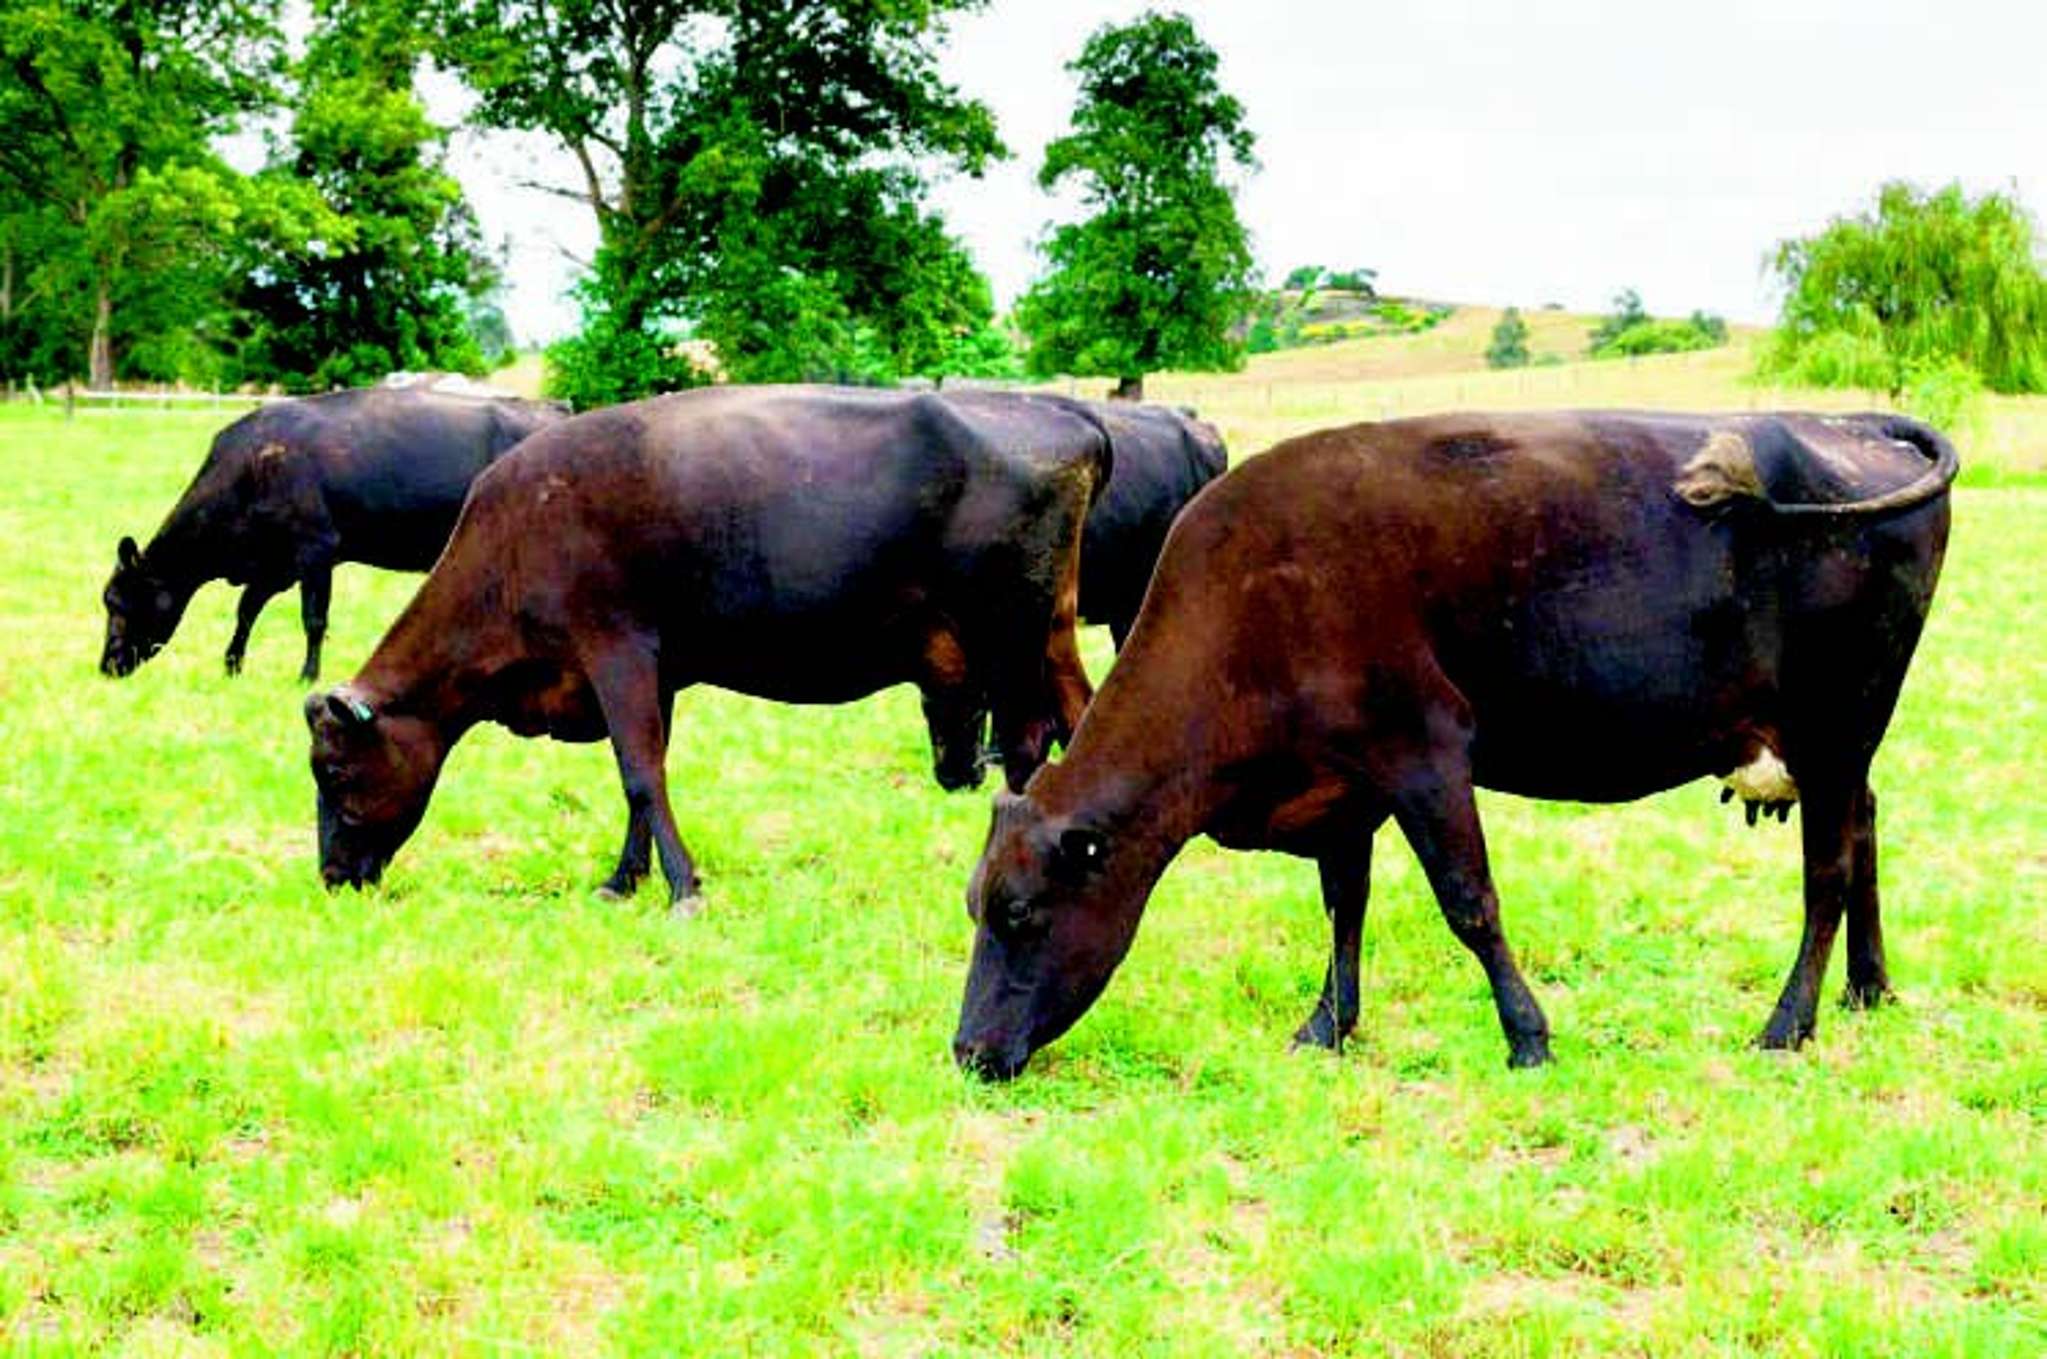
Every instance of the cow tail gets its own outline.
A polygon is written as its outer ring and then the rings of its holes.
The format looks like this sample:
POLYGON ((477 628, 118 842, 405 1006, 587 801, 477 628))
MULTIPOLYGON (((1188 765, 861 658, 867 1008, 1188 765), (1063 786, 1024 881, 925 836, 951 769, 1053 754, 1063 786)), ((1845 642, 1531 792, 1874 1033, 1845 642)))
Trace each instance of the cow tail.
POLYGON ((1930 464, 1921 476, 1904 486, 1867 499, 1839 504, 1797 504, 1773 506, 1779 514, 1819 514, 1862 517, 1893 513, 1919 506, 1944 494, 1957 477, 1960 467, 1958 453, 1949 439, 1929 425, 1902 415, 1883 413, 1866 416, 1881 437, 1914 447, 1930 464))

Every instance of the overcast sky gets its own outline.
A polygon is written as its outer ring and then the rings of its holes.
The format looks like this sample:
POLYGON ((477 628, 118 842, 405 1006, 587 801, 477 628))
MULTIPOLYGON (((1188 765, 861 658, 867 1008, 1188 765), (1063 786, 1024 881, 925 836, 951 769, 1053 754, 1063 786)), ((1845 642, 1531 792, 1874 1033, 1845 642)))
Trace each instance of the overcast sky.
MULTIPOLYGON (((1635 286, 1656 313, 1714 310, 1737 320, 1768 320, 1775 306, 1761 263, 1769 244, 1866 203, 1884 178, 2015 188, 2035 213, 2047 208, 2047 5, 2034 0, 1686 0, 1428 0, 1189 0, 1181 6, 1221 57, 1221 81, 1245 103, 1263 168, 1244 182, 1239 204, 1261 262, 1275 279, 1297 263, 1377 267, 1383 288, 1443 300, 1600 308, 1620 287, 1635 286)), ((1045 142, 1065 128, 1075 89, 1065 68, 1093 27, 1148 8, 1115 0, 994 0, 985 12, 954 21, 944 68, 964 90, 989 102, 1014 156, 981 180, 945 184, 935 199, 1008 303, 1035 273, 1032 245, 1057 207, 1033 183, 1045 142)), ((509 317, 523 341, 571 329, 575 310, 563 294, 595 237, 588 210, 511 187, 558 159, 544 144, 462 135, 454 160, 491 238, 511 241, 509 317)))

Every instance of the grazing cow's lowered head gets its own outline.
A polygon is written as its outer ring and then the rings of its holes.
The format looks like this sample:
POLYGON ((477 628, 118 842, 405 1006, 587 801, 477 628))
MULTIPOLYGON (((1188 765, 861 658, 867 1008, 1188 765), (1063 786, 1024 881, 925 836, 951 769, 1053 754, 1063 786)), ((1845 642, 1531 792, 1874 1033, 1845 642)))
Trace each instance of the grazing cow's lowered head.
POLYGON ((967 906, 977 930, 954 1052, 961 1067, 993 1081, 1016 1077, 1034 1052, 1058 1038, 1091 1006, 1132 944, 1149 887, 1163 866, 1164 855, 1123 839, 1148 839, 1044 812, 1029 795, 997 794, 988 841, 968 888, 967 906))
POLYGON ((152 573, 133 537, 123 537, 117 547, 117 565, 102 594, 108 617, 100 670, 115 679, 128 675, 158 652, 173 634, 191 594, 164 577, 152 573))
POLYGON ((311 764, 318 791, 318 832, 322 879, 329 888, 375 885, 385 867, 422 819, 446 752, 446 744, 435 725, 415 717, 377 713, 369 699, 345 687, 308 696, 304 710, 311 735, 311 764))

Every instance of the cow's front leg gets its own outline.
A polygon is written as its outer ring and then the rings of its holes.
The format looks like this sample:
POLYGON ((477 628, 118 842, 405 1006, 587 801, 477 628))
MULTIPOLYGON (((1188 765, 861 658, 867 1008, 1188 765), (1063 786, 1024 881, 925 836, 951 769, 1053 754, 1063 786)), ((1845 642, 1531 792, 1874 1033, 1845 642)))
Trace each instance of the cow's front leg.
POLYGON ((332 564, 323 562, 307 566, 300 582, 301 619, 306 641, 306 651, 300 674, 301 681, 310 683, 317 679, 320 668, 321 653, 328 622, 328 613, 331 594, 332 564))
POLYGON ((224 656, 226 673, 231 676, 239 675, 242 669, 246 650, 255 624, 263 608, 285 587, 267 582, 252 582, 245 587, 237 605, 236 625, 224 656))
POLYGON ((1357 841, 1317 858, 1324 905, 1332 930, 1332 953, 1320 999, 1294 1037, 1295 1045, 1320 1047, 1339 1052, 1355 1027, 1359 1011, 1359 961, 1362 926, 1367 907, 1373 831, 1368 827, 1357 841))

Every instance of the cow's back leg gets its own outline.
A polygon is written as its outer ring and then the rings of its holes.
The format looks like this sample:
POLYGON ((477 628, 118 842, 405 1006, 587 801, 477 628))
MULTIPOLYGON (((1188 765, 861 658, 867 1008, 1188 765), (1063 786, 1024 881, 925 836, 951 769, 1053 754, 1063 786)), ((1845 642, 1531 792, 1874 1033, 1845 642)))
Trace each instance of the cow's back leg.
POLYGON ((305 566, 299 583, 302 625, 306 642, 306 649, 300 676, 302 681, 309 683, 317 679, 320 668, 322 647, 327 629, 333 566, 331 561, 322 560, 305 566))
MULTIPOLYGON (((651 867, 653 836, 651 818, 644 809, 629 807, 626 830, 618 861, 613 873, 598 888, 598 895, 611 900, 626 900, 632 898, 651 867)), ((664 753, 672 728, 674 690, 663 693, 661 702, 662 738, 664 753)))
POLYGON ((932 627, 925 639, 920 658, 918 685, 932 750, 934 778, 947 792, 980 787, 986 772, 981 748, 988 704, 972 676, 965 651, 956 633, 948 627, 932 627))
POLYGON ((1321 1047, 1338 1052, 1355 1027, 1359 1011, 1359 963, 1362 927, 1368 902, 1373 826, 1368 826, 1355 838, 1318 856, 1317 862, 1325 912, 1331 925, 1332 955, 1319 1001, 1293 1038, 1296 1045, 1321 1047))
POLYGON ((1865 781, 1851 827, 1853 866, 1846 907, 1848 935, 1847 986, 1842 1002, 1850 1008, 1871 1008, 1892 997, 1886 964, 1879 909, 1876 822, 1877 800, 1865 781))
POLYGON ((1426 739, 1421 748, 1391 771, 1388 790, 1394 818, 1417 855, 1451 932, 1477 957, 1486 972, 1509 1049, 1510 1067, 1538 1066, 1550 1060, 1547 1021, 1512 956, 1504 934, 1474 794, 1469 754, 1469 720, 1447 705, 1428 714, 1426 739))
POLYGON ((245 587, 237 604, 236 624, 224 657, 226 673, 231 676, 239 675, 242 669, 246 651, 255 623, 268 602, 288 586, 288 582, 253 581, 245 587))
POLYGON ((623 637, 598 640, 583 647, 582 663, 603 714, 611 738, 631 818, 646 818, 670 890, 672 903, 680 907, 697 894, 698 881, 693 862, 681 842, 669 800, 665 777, 668 724, 657 660, 652 642, 623 637))
MULTIPOLYGON (((1858 832, 1867 803, 1866 782, 1859 771, 1849 776, 1830 771, 1817 776, 1794 766, 1800 790, 1804 920, 1799 950, 1786 984, 1757 1042, 1765 1049, 1794 1049, 1814 1035, 1818 999, 1836 934, 1856 883, 1858 832)), ((1870 904, 1874 907, 1873 858, 1870 904)))

